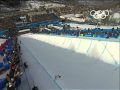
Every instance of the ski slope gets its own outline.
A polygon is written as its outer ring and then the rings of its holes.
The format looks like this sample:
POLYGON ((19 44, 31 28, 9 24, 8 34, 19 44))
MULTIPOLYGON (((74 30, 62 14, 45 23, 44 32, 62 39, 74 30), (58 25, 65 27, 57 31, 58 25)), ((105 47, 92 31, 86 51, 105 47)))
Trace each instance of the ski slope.
POLYGON ((19 39, 21 41, 22 57, 23 61, 27 62, 29 66, 29 68, 27 72, 28 80, 30 88, 34 85, 33 84, 37 85, 40 90, 86 90, 84 89, 91 90, 119 90, 119 44, 119 40, 108 40, 83 38, 64 37, 62 36, 43 35, 37 34, 26 34, 20 36, 19 39), (55 75, 59 75, 62 77, 55 80, 55 75))

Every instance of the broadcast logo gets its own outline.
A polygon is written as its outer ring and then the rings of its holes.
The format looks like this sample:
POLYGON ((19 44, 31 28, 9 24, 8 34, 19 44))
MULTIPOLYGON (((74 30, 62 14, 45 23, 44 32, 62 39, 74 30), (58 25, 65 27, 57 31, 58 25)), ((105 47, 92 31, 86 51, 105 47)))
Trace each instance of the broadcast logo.
POLYGON ((91 16, 96 19, 105 19, 108 15, 109 17, 109 10, 97 10, 99 11, 92 10, 90 13, 91 16))

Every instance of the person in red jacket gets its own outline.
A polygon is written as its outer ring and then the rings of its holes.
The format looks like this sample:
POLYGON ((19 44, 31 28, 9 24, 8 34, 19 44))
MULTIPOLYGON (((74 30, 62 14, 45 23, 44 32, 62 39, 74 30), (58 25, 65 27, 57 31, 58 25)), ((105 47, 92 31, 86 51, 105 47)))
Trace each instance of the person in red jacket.
POLYGON ((1 51, 3 51, 3 45, 1 43, 0 50, 1 51))

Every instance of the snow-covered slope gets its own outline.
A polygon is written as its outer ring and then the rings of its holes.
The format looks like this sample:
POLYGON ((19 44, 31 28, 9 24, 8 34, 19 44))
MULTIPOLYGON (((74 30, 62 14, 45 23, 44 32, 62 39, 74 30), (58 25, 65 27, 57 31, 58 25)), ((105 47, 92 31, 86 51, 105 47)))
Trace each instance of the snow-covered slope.
POLYGON ((107 89, 118 90, 119 88, 119 69, 118 65, 119 61, 118 62, 119 56, 119 42, 115 41, 116 42, 108 41, 107 41, 84 39, 77 38, 67 37, 51 36, 47 35, 31 34, 27 34, 19 37, 19 40, 21 40, 21 45, 23 56, 22 56, 24 61, 25 60, 29 65, 29 73, 28 75, 32 78, 28 78, 31 83, 35 83, 39 88, 41 90, 61 90, 59 89, 66 90, 86 90, 84 89, 93 90, 109 90, 107 89), (55 80, 54 80, 56 75, 60 75, 62 77, 55 80))

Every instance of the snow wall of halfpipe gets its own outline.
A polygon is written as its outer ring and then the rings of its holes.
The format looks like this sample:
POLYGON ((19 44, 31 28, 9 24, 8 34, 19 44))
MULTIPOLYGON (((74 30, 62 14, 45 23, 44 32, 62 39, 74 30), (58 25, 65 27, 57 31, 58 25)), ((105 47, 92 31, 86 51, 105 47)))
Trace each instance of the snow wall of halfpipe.
POLYGON ((103 61, 110 64, 120 64, 120 44, 119 40, 115 41, 113 39, 113 41, 108 39, 102 40, 104 39, 95 39, 89 38, 91 39, 81 38, 65 37, 61 37, 49 35, 34 35, 33 33, 32 37, 30 33, 28 36, 27 34, 27 37, 32 38, 34 37, 34 39, 39 40, 52 45, 63 48, 75 51, 75 52, 84 54, 88 56, 93 57, 95 58, 103 61))
POLYGON ((119 41, 107 40, 108 39, 103 40, 101 39, 83 38, 66 37, 60 36, 44 35, 38 34, 27 34, 19 36, 19 40, 21 41, 21 47, 22 57, 23 61, 27 62, 29 66, 29 68, 26 72, 31 88, 34 84, 37 85, 40 90, 86 90, 84 89, 91 90, 105 90, 109 89, 114 90, 118 90, 119 86, 119 68, 116 69, 116 66, 119 65, 119 41), (59 75, 57 74, 61 75, 62 78, 55 80, 55 75, 59 75))

